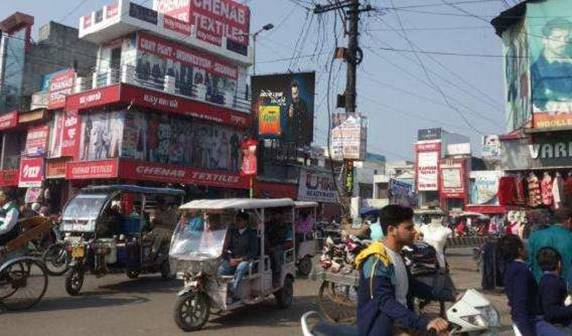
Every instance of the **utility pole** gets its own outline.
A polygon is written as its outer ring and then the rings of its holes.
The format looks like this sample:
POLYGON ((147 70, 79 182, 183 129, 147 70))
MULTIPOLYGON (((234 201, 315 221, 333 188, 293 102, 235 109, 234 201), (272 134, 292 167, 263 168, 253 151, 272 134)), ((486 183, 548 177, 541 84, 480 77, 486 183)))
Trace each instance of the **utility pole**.
MULTIPOLYGON (((361 62, 363 58, 363 52, 359 46, 359 22, 361 13, 373 10, 372 6, 368 5, 361 7, 360 0, 335 0, 334 2, 326 5, 316 5, 314 9, 314 14, 320 14, 341 9, 346 9, 347 19, 345 23, 345 30, 348 36, 348 47, 343 49, 343 57, 347 65, 347 69, 346 88, 343 96, 344 105, 339 107, 345 107, 345 111, 348 116, 356 113, 357 83, 357 67, 361 62)), ((354 175, 354 161, 350 160, 344 159, 344 166, 343 170, 344 174, 343 182, 344 192, 342 199, 343 204, 342 209, 346 212, 343 217, 350 218, 349 208, 351 208, 350 201, 353 195, 354 175)), ((328 147, 328 152, 332 149, 328 147)), ((338 49, 335 53, 338 54, 338 49)))

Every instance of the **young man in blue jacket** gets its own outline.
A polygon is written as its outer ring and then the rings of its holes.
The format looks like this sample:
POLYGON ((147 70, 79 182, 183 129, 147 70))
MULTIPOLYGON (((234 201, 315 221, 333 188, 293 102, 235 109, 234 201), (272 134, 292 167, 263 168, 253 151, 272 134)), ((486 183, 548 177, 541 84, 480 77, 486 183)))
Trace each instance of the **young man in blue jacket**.
POLYGON ((417 314, 411 309, 413 296, 425 299, 435 299, 454 300, 454 294, 450 292, 438 293, 429 286, 410 278, 400 252, 403 247, 412 243, 415 236, 412 209, 396 205, 388 205, 381 210, 380 220, 384 237, 382 241, 374 242, 366 249, 359 254, 356 261, 360 274, 358 293, 357 323, 360 336, 387 336, 394 335, 394 327, 410 330, 423 331, 434 329, 441 335, 445 335, 449 324, 444 320, 439 318, 431 320, 417 314))

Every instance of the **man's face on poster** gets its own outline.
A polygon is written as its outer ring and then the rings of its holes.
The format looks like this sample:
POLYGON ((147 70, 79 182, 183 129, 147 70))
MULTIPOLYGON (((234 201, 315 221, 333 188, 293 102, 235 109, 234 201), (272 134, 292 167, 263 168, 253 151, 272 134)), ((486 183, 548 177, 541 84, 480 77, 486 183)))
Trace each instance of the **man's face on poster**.
POLYGON ((554 28, 548 36, 545 36, 544 41, 545 50, 552 55, 559 56, 566 56, 566 48, 569 42, 570 38, 570 30, 562 28, 554 28))
POLYGON ((298 101, 300 99, 299 92, 299 88, 296 86, 292 86, 291 90, 292 98, 293 101, 298 101))

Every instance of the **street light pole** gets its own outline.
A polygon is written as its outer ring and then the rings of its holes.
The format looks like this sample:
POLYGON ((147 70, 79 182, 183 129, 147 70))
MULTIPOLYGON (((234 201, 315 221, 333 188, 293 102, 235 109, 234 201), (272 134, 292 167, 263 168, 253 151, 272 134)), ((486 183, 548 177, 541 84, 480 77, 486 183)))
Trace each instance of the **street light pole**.
POLYGON ((257 36, 264 31, 268 31, 274 28, 274 25, 271 23, 264 25, 261 29, 252 34, 253 38, 253 75, 256 75, 256 44, 257 36))

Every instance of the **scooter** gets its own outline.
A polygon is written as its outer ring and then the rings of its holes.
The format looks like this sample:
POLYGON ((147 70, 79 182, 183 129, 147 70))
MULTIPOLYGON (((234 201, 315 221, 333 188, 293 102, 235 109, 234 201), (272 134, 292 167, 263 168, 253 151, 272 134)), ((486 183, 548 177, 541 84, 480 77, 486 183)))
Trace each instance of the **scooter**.
MULTIPOLYGON (((457 335, 466 334, 471 336, 482 335, 480 336, 490 335, 488 336, 496 335, 497 328, 500 327, 500 315, 496 309, 487 298, 477 291, 473 289, 469 289, 463 294, 462 298, 451 307, 447 311, 446 317, 449 322, 449 335, 457 335)), ((312 325, 308 322, 312 316, 320 316, 316 311, 311 311, 304 314, 301 319, 301 327, 304 336, 358 336, 358 329, 354 326, 337 324, 326 322, 320 318, 318 323, 312 325)), ((427 335, 435 335, 434 331, 428 331, 427 335)))

